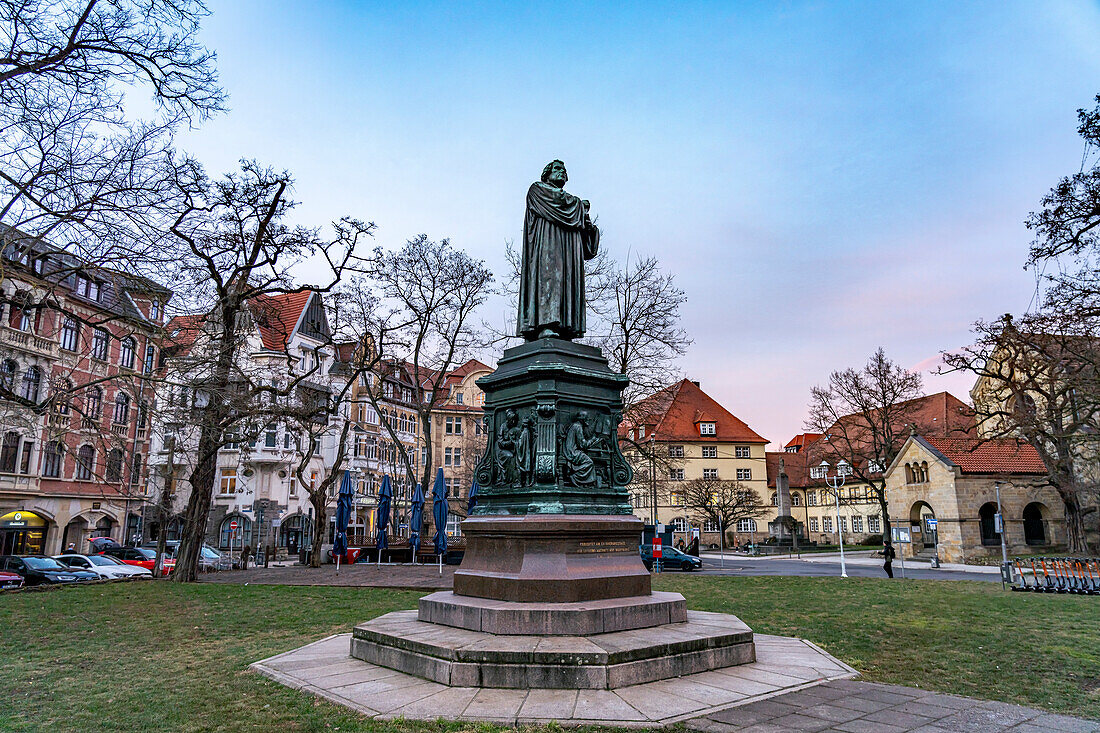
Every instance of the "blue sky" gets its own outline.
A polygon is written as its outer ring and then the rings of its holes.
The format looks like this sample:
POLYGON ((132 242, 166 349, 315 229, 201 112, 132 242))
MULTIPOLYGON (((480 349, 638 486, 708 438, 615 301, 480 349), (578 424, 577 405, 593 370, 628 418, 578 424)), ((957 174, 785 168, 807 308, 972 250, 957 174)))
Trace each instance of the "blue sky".
MULTIPOLYGON (((561 157, 570 169, 569 189, 591 200, 607 245, 616 256, 656 254, 689 296, 682 320, 695 342, 681 365, 684 372, 756 430, 779 445, 801 430, 810 388, 835 369, 862 364, 878 345, 904 366, 917 366, 967 342, 972 321, 1028 307, 1035 277, 1021 269, 1030 237, 1022 222, 1048 188, 1079 165, 1082 149, 1075 132, 1075 112, 1100 92, 1100 7, 1095 3, 621 3, 613 4, 245 2, 213 2, 203 37, 216 51, 232 111, 181 140, 211 171, 228 170, 245 156, 294 172, 302 221, 320 224, 347 214, 378 223, 377 243, 393 247, 419 232, 450 239, 502 272, 504 243, 521 235, 524 192, 548 160, 561 157)), ((949 389, 965 400, 969 379, 928 377, 927 390, 949 389)), ((510 316, 498 304, 487 316, 498 322, 510 316)))

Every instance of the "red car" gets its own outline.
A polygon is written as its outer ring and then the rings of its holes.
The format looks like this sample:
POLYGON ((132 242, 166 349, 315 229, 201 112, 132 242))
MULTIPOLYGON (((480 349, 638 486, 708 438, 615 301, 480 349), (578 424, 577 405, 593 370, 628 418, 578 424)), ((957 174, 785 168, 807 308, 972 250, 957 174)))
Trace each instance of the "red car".
MULTIPOLYGON (((126 564, 145 568, 153 571, 156 560, 156 552, 147 548, 125 547, 113 547, 96 554, 114 557, 126 564)), ((170 574, 175 564, 175 559, 166 556, 162 558, 162 575, 166 576, 170 574)))
POLYGON ((0 571, 0 590, 14 589, 22 587, 23 583, 23 577, 13 572, 7 571, 0 571))

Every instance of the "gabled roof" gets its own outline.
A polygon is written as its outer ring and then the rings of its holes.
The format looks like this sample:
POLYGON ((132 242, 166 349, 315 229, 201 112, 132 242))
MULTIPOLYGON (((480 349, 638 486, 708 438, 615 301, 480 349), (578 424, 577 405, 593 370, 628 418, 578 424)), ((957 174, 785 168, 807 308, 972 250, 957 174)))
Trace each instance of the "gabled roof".
POLYGON ((166 333, 163 343, 163 351, 173 357, 187 356, 201 332, 206 319, 206 315, 199 314, 195 315, 183 315, 174 317, 165 325, 166 333))
POLYGON ((781 461, 788 478, 790 488, 814 488, 822 483, 811 478, 809 472, 809 455, 803 451, 798 452, 766 452, 767 485, 771 488, 775 488, 781 461))
POLYGON ((1027 474, 1040 475, 1048 473, 1037 451, 1028 443, 1010 438, 985 440, 966 438, 950 438, 914 435, 913 439, 951 466, 958 467, 963 474, 1027 474))
POLYGON ((270 296, 266 295, 259 295, 249 300, 249 307, 261 338, 264 349, 274 351, 285 351, 291 337, 314 293, 311 289, 302 289, 297 291, 270 296))
POLYGON ((627 430, 641 426, 647 426, 647 440, 651 431, 656 441, 698 441, 760 443, 768 442, 745 423, 704 392, 696 382, 685 379, 642 400, 632 407, 629 414, 619 428, 620 435, 625 436, 627 430), (701 436, 698 427, 699 422, 714 422, 717 435, 711 436, 701 436))
POLYGON ((815 442, 821 438, 823 434, 815 433, 800 433, 792 438, 784 447, 784 449, 796 448, 800 450, 806 446, 815 442))

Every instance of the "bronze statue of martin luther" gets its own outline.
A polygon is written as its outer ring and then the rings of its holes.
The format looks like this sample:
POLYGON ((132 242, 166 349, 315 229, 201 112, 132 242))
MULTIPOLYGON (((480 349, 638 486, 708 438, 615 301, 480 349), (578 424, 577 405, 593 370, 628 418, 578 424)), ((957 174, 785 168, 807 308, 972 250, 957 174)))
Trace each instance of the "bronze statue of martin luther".
POLYGON ((520 280, 517 334, 528 341, 544 338, 576 339, 584 335, 586 325, 585 304, 584 261, 597 256, 600 230, 592 223, 589 213, 590 203, 563 190, 568 178, 564 162, 555 159, 543 169, 541 180, 532 184, 527 193, 520 280))

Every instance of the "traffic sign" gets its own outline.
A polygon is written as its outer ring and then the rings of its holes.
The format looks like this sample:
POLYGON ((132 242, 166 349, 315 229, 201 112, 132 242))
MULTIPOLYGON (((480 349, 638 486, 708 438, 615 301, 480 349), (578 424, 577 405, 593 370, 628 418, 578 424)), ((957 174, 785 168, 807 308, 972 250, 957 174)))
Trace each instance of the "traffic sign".
POLYGON ((938 524, 938 520, 935 518, 927 518, 927 524, 929 529, 933 530, 937 529, 938 524))
POLYGON ((230 529, 233 533, 234 532, 238 529, 238 523, 236 520, 232 520, 230 524, 230 529))
POLYGON ((662 542, 660 537, 654 537, 652 551, 653 557, 659 559, 663 557, 662 552, 662 542))

